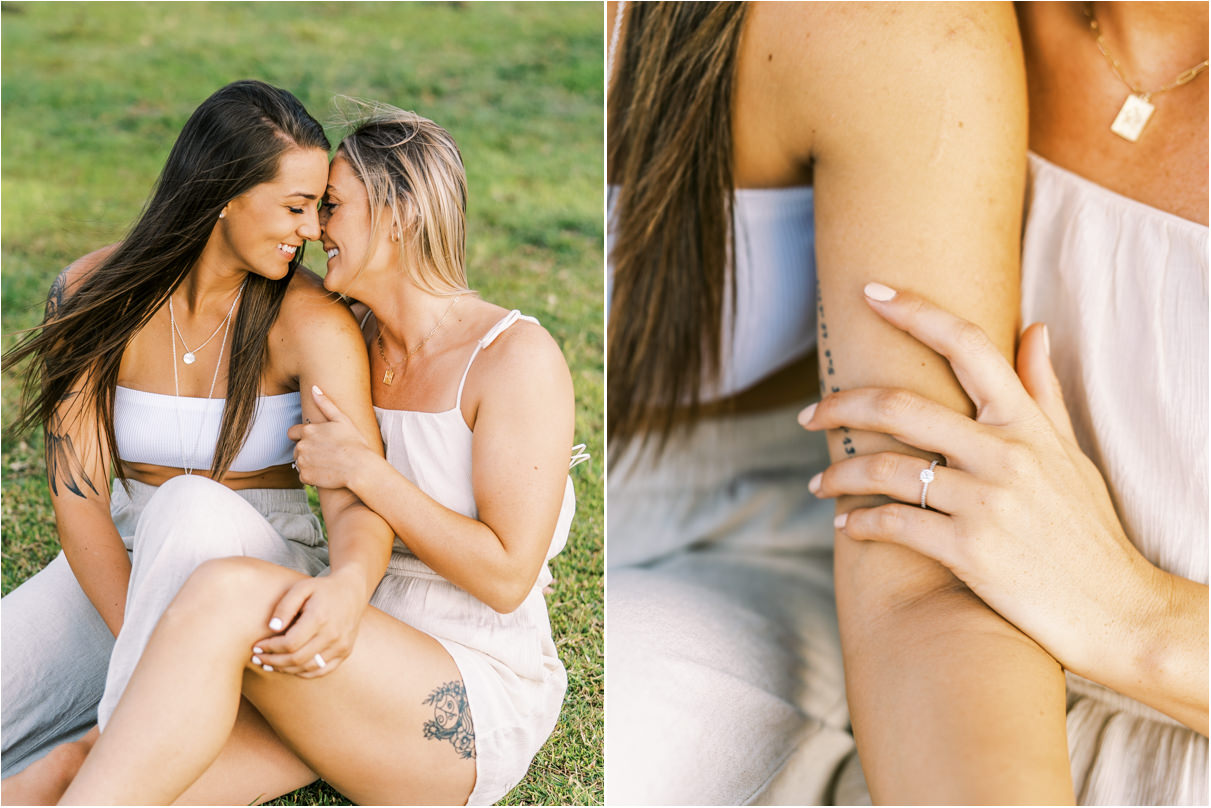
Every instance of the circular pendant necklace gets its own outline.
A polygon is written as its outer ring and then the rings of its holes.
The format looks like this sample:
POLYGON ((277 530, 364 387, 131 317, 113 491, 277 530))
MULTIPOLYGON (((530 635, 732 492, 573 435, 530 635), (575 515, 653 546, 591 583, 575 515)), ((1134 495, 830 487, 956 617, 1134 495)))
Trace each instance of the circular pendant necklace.
POLYGON ((235 298, 232 303, 226 316, 218 325, 211 335, 195 349, 190 349, 187 344, 176 322, 172 296, 169 300, 170 320, 175 335, 174 340, 174 368, 175 366, 175 338, 179 338, 185 351, 181 358, 185 365, 193 365, 196 361, 196 354, 202 350, 222 330, 227 326, 247 282, 246 277, 240 287, 235 298))

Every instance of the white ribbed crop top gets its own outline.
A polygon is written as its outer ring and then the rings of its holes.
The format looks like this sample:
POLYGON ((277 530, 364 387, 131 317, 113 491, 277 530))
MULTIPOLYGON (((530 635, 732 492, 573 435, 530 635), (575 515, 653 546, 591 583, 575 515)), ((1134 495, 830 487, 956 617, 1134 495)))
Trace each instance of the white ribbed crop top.
MULTIPOLYGON (((121 460, 177 468, 210 469, 217 441, 225 400, 159 394, 118 386, 115 391, 114 410, 115 435, 121 460)), ((294 443, 286 435, 290 427, 301 422, 301 401, 298 391, 285 394, 259 397, 253 422, 246 440, 229 469, 234 472, 251 472, 293 462, 294 443)))
MULTIPOLYGON (((814 198, 811 186, 768 189, 738 189, 734 190, 733 218, 736 244, 735 257, 736 299, 726 301, 723 326, 724 342, 720 381, 716 384, 707 383, 701 393, 703 401, 718 400, 743 391, 807 354, 816 343, 816 270, 814 240, 814 198)), ((611 263, 607 283, 607 313, 612 295, 613 272, 611 263)), ((611 187, 609 213, 612 221, 617 187, 611 187)), ((614 236, 612 227, 607 236, 607 257, 612 251, 614 236)))

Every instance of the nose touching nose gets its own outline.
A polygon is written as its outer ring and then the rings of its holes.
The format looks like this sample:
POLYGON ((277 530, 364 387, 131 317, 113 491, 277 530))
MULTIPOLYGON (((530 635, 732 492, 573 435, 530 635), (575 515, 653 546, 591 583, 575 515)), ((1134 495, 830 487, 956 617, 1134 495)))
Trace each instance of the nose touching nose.
POLYGON ((298 231, 299 235, 306 240, 318 240, 321 235, 322 226, 320 220, 318 212, 312 211, 310 215, 306 217, 306 221, 301 225, 298 231))

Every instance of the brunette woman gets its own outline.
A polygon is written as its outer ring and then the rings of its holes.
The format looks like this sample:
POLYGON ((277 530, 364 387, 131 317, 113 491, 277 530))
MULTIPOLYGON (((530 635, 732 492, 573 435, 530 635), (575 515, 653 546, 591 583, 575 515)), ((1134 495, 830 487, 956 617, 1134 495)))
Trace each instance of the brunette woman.
MULTIPOLYGON (((258 81, 240 81, 218 90, 196 110, 180 133, 146 209, 121 243, 73 263, 53 284, 42 329, 5 357, 9 363, 30 359, 28 395, 17 428, 45 425, 48 482, 64 553, 3 601, 4 770, 9 773, 98 721, 104 727, 165 608, 192 572, 208 558, 252 555, 312 576, 331 562, 331 575, 305 578, 287 598, 307 597, 302 616, 333 666, 346 654, 373 584, 366 577, 390 540, 388 527, 343 487, 319 490, 328 530, 328 549, 295 469, 287 429, 298 420, 322 417, 312 398, 298 393, 320 383, 348 411, 352 428, 377 447, 362 344, 350 311, 298 265, 304 241, 320 237, 318 202, 326 188, 328 140, 295 97, 258 81)), ((243 704, 231 747, 233 766, 226 778, 202 784, 199 798, 219 803, 285 793, 316 777, 291 754, 253 708, 243 704)), ((40 783, 5 782, 6 802, 45 798, 45 792, 12 792, 9 787, 45 786, 81 747, 66 746, 43 770, 40 783)))

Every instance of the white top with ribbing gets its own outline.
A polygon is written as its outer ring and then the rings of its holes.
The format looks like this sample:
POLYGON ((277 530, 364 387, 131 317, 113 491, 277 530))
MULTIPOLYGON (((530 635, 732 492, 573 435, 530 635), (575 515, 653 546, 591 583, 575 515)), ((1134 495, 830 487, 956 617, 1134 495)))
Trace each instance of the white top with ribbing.
MULTIPOLYGON (((143 463, 175 468, 210 469, 217 443, 225 400, 159 394, 118 386, 115 391, 114 408, 115 435, 120 458, 125 462, 143 463)), ((294 443, 286 435, 290 427, 301 422, 301 403, 298 391, 284 394, 258 397, 253 423, 246 439, 230 468, 234 472, 251 472, 293 462, 294 443)))
MULTIPOLYGON (((817 287, 814 236, 814 198, 811 186, 768 189, 735 189, 733 215, 735 238, 735 301, 729 295, 725 304, 721 374, 717 381, 704 383, 701 395, 703 401, 719 400, 746 390, 809 353, 816 343, 816 301, 817 287)), ((610 262, 606 296, 612 298, 613 267, 610 262)), ((612 222, 616 188, 610 188, 610 218, 612 222)), ((607 256, 612 252, 614 237, 612 228, 607 237, 607 256)))

